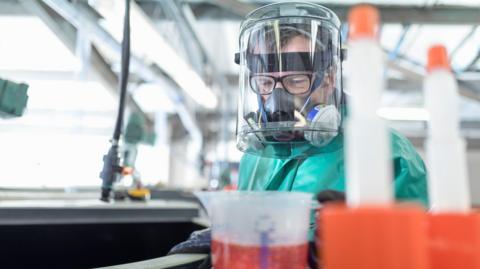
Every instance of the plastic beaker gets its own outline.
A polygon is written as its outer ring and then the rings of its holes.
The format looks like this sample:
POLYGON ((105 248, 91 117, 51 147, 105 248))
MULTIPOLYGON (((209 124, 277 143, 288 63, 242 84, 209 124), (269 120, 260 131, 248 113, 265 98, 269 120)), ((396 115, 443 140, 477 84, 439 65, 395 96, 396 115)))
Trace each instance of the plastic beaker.
POLYGON ((248 192, 197 192, 196 194, 202 202, 210 218, 212 227, 212 260, 214 269, 305 269, 307 264, 308 240, 311 200, 311 194, 295 192, 248 192))

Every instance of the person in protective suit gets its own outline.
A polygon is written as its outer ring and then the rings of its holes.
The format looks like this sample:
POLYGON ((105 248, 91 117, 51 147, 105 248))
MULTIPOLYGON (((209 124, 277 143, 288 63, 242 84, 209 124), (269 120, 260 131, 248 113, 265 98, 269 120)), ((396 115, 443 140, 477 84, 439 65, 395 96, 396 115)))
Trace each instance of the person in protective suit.
MULTIPOLYGON (((239 190, 273 190, 309 192, 315 194, 327 189, 343 192, 345 190, 343 121, 347 115, 346 106, 348 98, 342 89, 341 70, 342 54, 340 35, 340 23, 337 17, 332 11, 315 4, 281 3, 260 8, 250 14, 242 25, 240 35, 240 94, 239 114, 244 116, 238 119, 237 128, 237 147, 246 152, 240 162, 239 190)), ((395 195, 400 200, 417 200, 427 204, 425 165, 409 141, 400 134, 391 130, 392 158, 395 180, 395 195)), ((367 62, 364 68, 368 68, 367 62)))
MULTIPOLYGON (((271 4, 260 8, 249 14, 241 25, 239 43, 240 52, 236 56, 236 61, 240 66, 240 89, 237 124, 237 147, 245 153, 240 161, 238 190, 286 191, 298 191, 312 193, 322 202, 344 200, 345 183, 344 146, 343 123, 348 114, 346 107, 348 96, 342 89, 342 61, 345 54, 341 47, 340 22, 337 16, 330 10, 320 5, 296 2, 271 4)), ((410 142, 398 132, 390 130, 395 193, 397 200, 417 201, 427 206, 426 169, 424 163, 410 142)), ((180 253, 187 249, 184 245, 195 241, 204 243, 204 250, 209 251, 209 231, 195 234, 192 239, 175 247, 172 253, 180 253)), ((315 262, 315 257, 311 257, 311 267, 315 262)), ((309 238, 314 239, 313 232, 309 238)), ((368 62, 363 68, 368 68, 368 62)), ((369 157, 367 151, 365 158, 369 157)))

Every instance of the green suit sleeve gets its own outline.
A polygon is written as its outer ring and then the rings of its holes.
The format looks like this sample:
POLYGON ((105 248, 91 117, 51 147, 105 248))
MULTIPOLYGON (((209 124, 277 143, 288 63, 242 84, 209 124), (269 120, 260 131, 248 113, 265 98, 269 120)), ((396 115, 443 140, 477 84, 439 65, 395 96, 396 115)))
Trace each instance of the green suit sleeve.
POLYGON ((395 195, 398 200, 403 201, 401 200, 417 201, 422 203, 423 205, 428 206, 427 179, 427 171, 424 162, 408 139, 400 135, 396 131, 392 130, 391 134, 392 140, 392 153, 395 181, 395 195))

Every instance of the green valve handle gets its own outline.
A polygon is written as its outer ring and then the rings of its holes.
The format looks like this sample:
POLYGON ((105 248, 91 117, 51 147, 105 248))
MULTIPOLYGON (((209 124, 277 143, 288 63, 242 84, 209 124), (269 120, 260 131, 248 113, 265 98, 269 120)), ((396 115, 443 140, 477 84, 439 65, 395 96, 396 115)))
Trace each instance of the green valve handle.
POLYGON ((26 107, 28 99, 27 90, 29 86, 23 83, 17 83, 7 80, 0 79, 0 117, 3 118, 19 117, 22 116, 26 107))

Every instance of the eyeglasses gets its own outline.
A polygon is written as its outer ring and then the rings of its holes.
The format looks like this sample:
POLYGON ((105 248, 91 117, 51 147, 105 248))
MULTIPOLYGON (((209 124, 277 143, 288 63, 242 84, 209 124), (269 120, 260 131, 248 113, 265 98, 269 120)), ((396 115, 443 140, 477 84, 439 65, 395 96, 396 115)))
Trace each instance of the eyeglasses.
POLYGON ((310 89, 312 78, 312 74, 293 74, 277 77, 266 75, 252 75, 250 78, 250 86, 253 91, 261 95, 270 95, 278 81, 281 83, 286 91, 293 95, 297 95, 307 93, 310 89))

